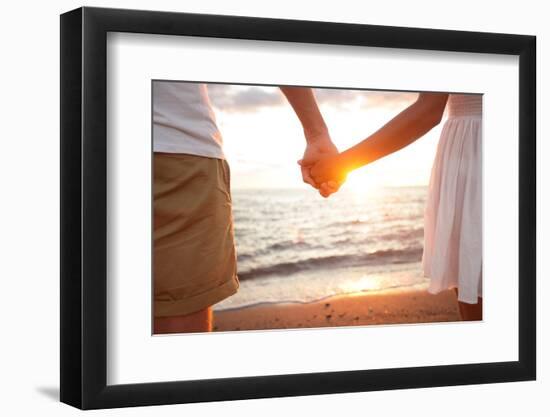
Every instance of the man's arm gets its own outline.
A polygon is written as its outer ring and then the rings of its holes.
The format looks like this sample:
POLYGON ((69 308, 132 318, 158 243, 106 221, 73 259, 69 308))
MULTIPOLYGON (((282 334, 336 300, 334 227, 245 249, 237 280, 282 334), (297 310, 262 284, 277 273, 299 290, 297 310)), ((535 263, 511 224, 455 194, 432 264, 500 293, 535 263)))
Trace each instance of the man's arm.
POLYGON ((297 87, 279 87, 285 96, 301 122, 306 140, 308 144, 314 142, 319 139, 323 140, 326 139, 330 140, 327 127, 318 107, 315 97, 311 88, 297 87))
MULTIPOLYGON (((315 188, 320 188, 310 176, 310 166, 319 159, 324 156, 336 154, 339 152, 332 142, 325 122, 320 112, 312 89, 301 87, 279 87, 285 96, 299 119, 302 125, 307 145, 303 157, 304 160, 311 161, 308 165, 301 164, 302 180, 315 188)), ((323 197, 328 197, 329 193, 322 192, 323 197)))

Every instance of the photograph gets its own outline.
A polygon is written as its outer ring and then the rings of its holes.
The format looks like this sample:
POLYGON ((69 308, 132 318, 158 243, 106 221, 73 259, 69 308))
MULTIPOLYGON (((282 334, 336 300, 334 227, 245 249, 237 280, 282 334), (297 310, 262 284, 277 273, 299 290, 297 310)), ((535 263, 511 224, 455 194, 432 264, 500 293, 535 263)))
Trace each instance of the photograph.
POLYGON ((472 92, 434 92, 219 83, 156 79, 151 81, 152 169, 152 319, 154 335, 189 333, 409 324, 482 321, 482 122, 483 94, 472 92))

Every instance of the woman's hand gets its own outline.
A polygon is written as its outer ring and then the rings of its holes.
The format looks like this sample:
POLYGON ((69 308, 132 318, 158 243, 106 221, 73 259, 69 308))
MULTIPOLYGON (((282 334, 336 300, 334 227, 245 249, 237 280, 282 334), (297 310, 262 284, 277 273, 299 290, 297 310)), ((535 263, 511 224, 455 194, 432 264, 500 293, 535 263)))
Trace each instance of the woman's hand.
POLYGON ((338 191, 341 186, 344 182, 330 181, 329 182, 323 183, 320 185, 319 190, 320 195, 326 198, 327 198, 332 194, 338 191))
POLYGON ((333 154, 322 157, 315 165, 313 165, 310 170, 310 175, 317 185, 325 184, 324 189, 328 191, 335 185, 341 185, 346 179, 347 171, 340 154, 333 154))

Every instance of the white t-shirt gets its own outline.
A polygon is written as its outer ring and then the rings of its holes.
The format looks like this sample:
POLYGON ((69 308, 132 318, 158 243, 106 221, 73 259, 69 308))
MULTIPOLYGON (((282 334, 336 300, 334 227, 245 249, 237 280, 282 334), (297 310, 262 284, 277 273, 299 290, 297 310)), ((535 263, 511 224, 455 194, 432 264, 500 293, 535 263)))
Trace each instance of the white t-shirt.
POLYGON ((222 136, 216 124, 215 116, 210 103, 207 91, 207 86, 203 84, 183 82, 159 81, 154 81, 152 89, 153 99, 153 152, 181 153, 215 158, 224 159, 222 147, 222 136))

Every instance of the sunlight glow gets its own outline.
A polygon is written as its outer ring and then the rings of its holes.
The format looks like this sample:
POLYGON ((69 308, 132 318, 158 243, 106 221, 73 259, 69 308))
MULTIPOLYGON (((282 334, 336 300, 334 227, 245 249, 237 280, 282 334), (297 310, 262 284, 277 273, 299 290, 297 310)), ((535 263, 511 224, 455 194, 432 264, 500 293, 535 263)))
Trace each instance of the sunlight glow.
POLYGON ((367 168, 361 168, 348 174, 347 179, 343 187, 350 190, 359 197, 372 195, 372 194, 377 192, 386 185, 377 173, 367 168))
POLYGON ((357 279, 347 281, 339 285, 340 289, 345 293, 357 293, 365 291, 372 291, 379 290, 384 287, 382 286, 379 278, 375 275, 364 275, 357 279))
MULTIPOLYGON (((304 138, 303 129, 291 107, 284 101, 276 105, 270 102, 258 105, 256 111, 247 104, 253 97, 245 95, 240 98, 249 100, 245 103, 220 101, 220 106, 215 108, 217 123, 223 135, 225 155, 231 166, 232 189, 249 188, 305 188, 296 162, 303 155, 306 144, 304 138)), ((360 198, 365 198, 380 188, 391 186, 427 185, 431 166, 435 153, 439 131, 436 127, 423 138, 411 146, 348 175, 348 180, 341 189, 351 191, 360 198)), ((356 144, 377 130, 409 104, 408 96, 401 97, 398 108, 393 105, 389 106, 383 99, 388 93, 382 93, 378 99, 375 93, 369 93, 369 101, 381 101, 377 105, 365 106, 364 101, 353 99, 347 93, 346 98, 351 100, 336 103, 321 101, 320 107, 335 145, 342 151, 356 144)), ((250 88, 232 86, 230 90, 247 90, 250 88)), ((272 88, 273 94, 281 94, 272 88)))

